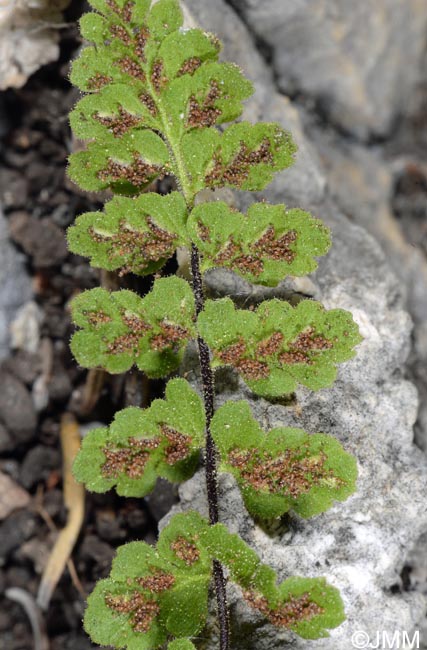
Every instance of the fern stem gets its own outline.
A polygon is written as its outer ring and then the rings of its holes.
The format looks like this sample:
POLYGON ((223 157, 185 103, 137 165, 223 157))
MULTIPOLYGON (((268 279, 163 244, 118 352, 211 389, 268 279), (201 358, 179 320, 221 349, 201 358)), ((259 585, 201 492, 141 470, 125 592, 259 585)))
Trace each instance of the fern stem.
MULTIPOLYGON (((202 338, 198 337, 198 344, 206 418, 206 450, 205 467, 209 514, 209 520, 211 525, 218 523, 218 495, 217 472, 217 451, 210 430, 210 426, 214 411, 214 385, 213 374, 210 361, 209 349, 206 343, 202 338)), ((215 559, 213 565, 214 579, 220 629, 220 650, 230 650, 230 636, 228 610, 226 592, 226 582, 222 565, 215 559)), ((191 253, 192 282, 197 316, 204 308, 204 299, 199 254, 197 247, 193 243, 191 253)))

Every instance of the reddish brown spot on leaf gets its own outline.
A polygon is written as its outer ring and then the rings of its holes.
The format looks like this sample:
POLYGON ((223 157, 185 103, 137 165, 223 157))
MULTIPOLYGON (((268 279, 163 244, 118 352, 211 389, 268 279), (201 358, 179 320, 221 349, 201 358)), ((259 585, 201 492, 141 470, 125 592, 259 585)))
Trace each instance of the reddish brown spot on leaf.
POLYGON ((166 259, 172 256, 176 248, 176 235, 168 232, 158 227, 154 222, 151 217, 147 217, 147 225, 149 230, 144 232, 132 229, 129 225, 124 222, 120 222, 118 232, 107 236, 98 234, 92 229, 89 231, 93 240, 99 243, 106 243, 110 245, 109 259, 113 261, 116 257, 123 258, 125 257, 129 258, 126 264, 124 261, 120 271, 120 276, 130 272, 140 272, 145 270, 151 262, 166 259))
POLYGON ((118 595, 112 595, 110 594, 105 597, 105 602, 108 607, 119 614, 130 614, 130 623, 133 629, 138 632, 147 632, 150 628, 153 621, 159 613, 160 608, 156 601, 149 598, 140 592, 134 591, 129 597, 118 595))
POLYGON ((121 336, 117 336, 108 346, 108 351, 112 354, 136 354, 138 351, 140 338, 141 338, 140 334, 134 334, 133 332, 129 332, 126 334, 122 334, 121 336))
POLYGON ((178 343, 188 338, 189 334, 187 329, 178 325, 164 322, 160 324, 161 332, 153 337, 150 342, 150 345, 153 350, 160 351, 173 347, 178 343))
POLYGON ((119 106, 118 111, 118 115, 110 116, 102 116, 98 114, 94 114, 94 118, 100 123, 111 131, 115 137, 120 137, 134 127, 142 124, 142 120, 140 116, 133 115, 124 110, 122 106, 119 106))
POLYGON ((191 450, 191 440, 190 436, 183 434, 172 428, 166 425, 162 425, 161 428, 162 435, 168 440, 169 444, 165 449, 165 460, 167 464, 172 465, 187 458, 191 450))
POLYGON ((283 364, 287 365, 291 365, 300 363, 304 363, 308 365, 312 365, 312 362, 308 355, 303 352, 296 350, 291 350, 282 353, 279 358, 279 361, 283 364))
POLYGON ((268 604, 267 599, 253 591, 246 591, 243 596, 250 606, 260 611, 273 625, 288 628, 290 628, 300 622, 304 621, 308 621, 324 612, 324 609, 312 601, 309 594, 306 593, 301 596, 292 598, 275 609, 270 608, 268 604))
POLYGON ((231 235, 225 247, 218 253, 214 259, 214 262, 220 266, 227 266, 239 252, 240 250, 238 246, 234 241, 233 235, 232 237, 231 235))
POLYGON ((200 559, 200 552, 195 544, 183 537, 178 537, 171 545, 171 549, 179 559, 183 561, 187 566, 191 566, 200 559))
POLYGON ((122 318, 123 323, 132 331, 132 333, 143 335, 144 334, 152 329, 150 325, 137 316, 133 314, 129 314, 127 315, 123 315, 122 318))
POLYGON ((151 82, 153 86, 157 93, 159 93, 168 81, 167 77, 164 74, 164 65, 162 59, 157 59, 153 64, 151 74, 151 82))
POLYGON ((246 352, 246 344, 242 338, 235 343, 223 349, 215 352, 216 356, 227 365, 231 365, 237 369, 246 379, 252 380, 256 380, 268 377, 270 373, 268 366, 265 362, 259 361, 255 359, 249 358, 243 356, 246 352))
POLYGON ((291 449, 276 453, 255 449, 244 450, 234 449, 229 454, 229 463, 238 470, 241 477, 244 481, 258 491, 267 491, 271 493, 278 493, 295 498, 307 492, 315 485, 332 476, 332 472, 324 467, 326 459, 325 454, 321 453, 316 456, 310 456, 308 447, 304 456, 304 446, 295 451, 291 449))
POLYGON ((113 0, 106 0, 106 4, 116 15, 121 16, 121 10, 118 4, 113 0))
POLYGON ((160 442, 159 438, 145 439, 129 438, 128 447, 124 447, 118 449, 111 445, 104 448, 103 450, 106 460, 101 469, 102 475, 106 478, 118 478, 122 473, 132 479, 140 478, 143 474, 151 451, 159 446, 160 442))
POLYGON ((177 74, 178 77, 187 74, 191 75, 200 67, 202 63, 200 59, 196 57, 191 57, 185 61, 181 67, 177 74))
POLYGON ((215 102, 220 96, 220 92, 218 82, 212 80, 210 84, 210 89, 203 102, 199 102, 194 95, 190 97, 188 111, 187 126, 191 128, 200 127, 209 127, 215 125, 219 116, 221 115, 222 111, 215 106, 215 102))
POLYGON ((144 161, 140 158, 138 152, 133 152, 133 162, 126 164, 119 163, 109 158, 106 168, 98 173, 98 176, 101 181, 108 181, 112 183, 122 181, 126 181, 138 188, 147 184, 156 176, 162 173, 163 169, 162 167, 144 161))
POLYGON ((88 89, 93 90, 99 90, 113 81, 113 78, 109 76, 101 74, 102 73, 97 72, 92 77, 88 79, 87 84, 88 89))
POLYGON ((257 257, 250 255, 242 255, 234 259, 231 266, 235 266, 242 274, 249 273, 258 276, 263 272, 264 266, 262 260, 257 257))
POLYGON ((132 14, 135 4, 133 1, 129 0, 125 4, 121 12, 122 19, 126 22, 131 22, 132 18, 132 14))
POLYGON ((143 82, 147 81, 146 80, 146 76, 139 63, 133 59, 129 56, 125 56, 116 62, 122 72, 131 76, 143 82))
POLYGON ((145 27, 141 27, 137 33, 135 37, 135 52, 138 57, 144 62, 146 62, 145 51, 146 44, 150 34, 149 30, 145 27))
POLYGON ((149 93, 144 92, 139 95, 139 97, 140 101, 144 104, 150 113, 153 117, 156 117, 158 113, 158 110, 154 100, 149 93))
POLYGON ((270 375, 270 371, 267 363, 253 359, 245 358, 238 361, 235 365, 236 369, 242 374, 245 379, 250 380, 258 380, 266 378, 270 375))
POLYGON ((270 225, 267 230, 258 241, 253 244, 252 249, 256 254, 261 255, 273 260, 282 261, 284 260, 290 263, 294 260, 296 253, 289 247, 297 240, 297 233, 294 231, 290 231, 275 239, 275 229, 270 225))
POLYGON ((245 142, 241 142, 239 151, 231 162, 224 164, 218 154, 214 155, 214 164, 212 170, 207 174, 205 178, 207 185, 214 187, 229 184, 237 187, 241 187, 248 177, 250 171, 253 166, 262 163, 272 165, 274 161, 271 151, 271 145, 269 139, 264 139, 258 148, 252 151, 248 147, 245 142))
POLYGON ((159 569, 155 568, 152 571, 151 575, 146 576, 138 579, 136 581, 141 587, 150 591, 154 593, 161 593, 169 589, 174 586, 175 582, 175 577, 171 574, 169 574, 159 569))
POLYGON ((239 360, 245 354, 246 350, 246 345, 243 338, 240 338, 237 342, 228 346, 222 350, 216 352, 216 355, 225 363, 231 365, 235 365, 239 360))
POLYGON ((118 39, 122 41, 125 45, 130 45, 132 41, 131 37, 127 31, 124 27, 116 24, 112 24, 114 25, 110 25, 110 32, 113 37, 118 39))
POLYGON ((131 22, 132 17, 132 13, 134 6, 134 2, 130 0, 121 8, 114 0, 106 0, 106 5, 118 16, 125 22, 131 22))
POLYGON ((210 231, 208 227, 200 221, 197 224, 197 229, 198 235, 201 241, 209 243, 211 240, 210 235, 210 231))
POLYGON ((310 353, 314 353, 333 348, 333 343, 321 335, 317 335, 312 327, 305 331, 299 334, 295 340, 288 344, 288 350, 284 351, 280 356, 279 359, 282 363, 286 364, 305 363, 309 365, 313 363, 310 353))
POLYGON ((332 348, 333 346, 332 342, 328 340, 321 335, 316 335, 314 328, 310 328, 299 335, 295 341, 291 344, 293 348, 307 352, 315 350, 320 351, 332 348))
POLYGON ((242 246, 236 244, 232 236, 231 236, 227 244, 214 258, 214 263, 220 266, 225 266, 231 268, 238 268, 242 274, 249 273, 258 276, 263 270, 264 266, 262 260, 255 256, 243 253, 242 246))
POLYGON ((111 317, 101 310, 94 312, 83 312, 87 319, 90 324, 95 327, 99 325, 104 324, 111 322, 111 317))
POLYGON ((258 344, 256 350, 257 354, 263 357, 275 355, 281 347, 284 337, 281 332, 274 332, 272 335, 258 344))

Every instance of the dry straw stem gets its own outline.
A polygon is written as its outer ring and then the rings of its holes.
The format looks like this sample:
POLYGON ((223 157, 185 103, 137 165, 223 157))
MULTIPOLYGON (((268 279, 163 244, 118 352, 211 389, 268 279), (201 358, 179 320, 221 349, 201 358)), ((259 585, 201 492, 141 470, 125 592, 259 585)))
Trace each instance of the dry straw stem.
POLYGON ((60 436, 63 459, 63 488, 64 504, 68 510, 67 524, 61 531, 52 550, 47 564, 43 573, 37 596, 37 603, 43 610, 47 610, 52 595, 69 559, 82 525, 84 517, 84 506, 85 496, 84 487, 76 481, 72 473, 72 466, 80 447, 80 429, 73 415, 66 413, 61 417, 60 436))

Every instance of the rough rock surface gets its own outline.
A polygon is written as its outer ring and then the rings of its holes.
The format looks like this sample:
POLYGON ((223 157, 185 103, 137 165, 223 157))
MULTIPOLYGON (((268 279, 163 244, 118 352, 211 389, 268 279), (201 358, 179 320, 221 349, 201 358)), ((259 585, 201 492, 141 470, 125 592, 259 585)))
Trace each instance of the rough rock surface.
POLYGON ((421 163, 408 163, 402 155, 390 162, 379 147, 367 148, 331 130, 325 130, 305 111, 301 111, 303 122, 308 136, 321 158, 327 177, 330 194, 339 207, 351 220, 363 225, 381 245, 390 266, 400 281, 400 287, 405 296, 405 304, 414 321, 414 347, 408 364, 410 375, 417 386, 420 398, 419 413, 415 430, 417 443, 422 449, 427 450, 427 255, 422 242, 417 242, 415 224, 421 233, 426 222, 427 196, 425 188, 427 184, 422 172, 424 166, 427 179, 427 166, 421 163), (396 191, 396 184, 400 192, 394 206, 393 195, 396 191), (408 210, 413 212, 412 219, 408 218, 408 210))
MULTIPOLYGON (((378 148, 368 148, 344 138, 334 131, 321 128, 305 111, 300 112, 309 139, 321 158, 323 167, 327 176, 330 194, 343 212, 352 220, 360 224, 370 232, 380 244, 393 271, 401 281, 402 291, 406 292, 406 304, 417 325, 427 321, 427 259, 421 248, 415 247, 413 239, 406 240, 399 223, 392 211, 392 198, 394 177, 393 166, 385 159, 382 151, 378 148)), ((396 165, 400 168, 404 163, 397 161, 396 165)), ((426 204, 426 196, 422 197, 426 204)))
MULTIPOLYGON (((311 432, 322 431, 336 436, 359 461, 358 493, 321 516, 305 521, 293 516, 266 528, 255 524, 245 511, 238 489, 230 476, 224 475, 221 480, 221 518, 234 532, 238 531, 266 562, 276 569, 281 579, 293 574, 312 576, 323 575, 340 589, 345 602, 347 621, 333 632, 330 639, 313 642, 300 640, 285 632, 279 632, 248 609, 236 589, 230 589, 235 649, 240 650, 280 650, 287 641, 296 649, 323 648, 338 650, 352 647, 351 636, 360 629, 375 638, 376 632, 412 631, 418 628, 426 610, 426 601, 421 592, 402 590, 400 574, 406 558, 427 528, 427 466, 425 457, 413 443, 413 426, 416 420, 418 400, 415 387, 404 378, 404 367, 410 349, 411 321, 404 308, 404 295, 379 246, 365 230, 351 223, 333 201, 326 182, 326 174, 314 149, 307 142, 299 115, 293 106, 275 93, 268 74, 258 62, 248 73, 256 83, 257 95, 249 104, 246 116, 278 120, 296 135, 300 148, 297 165, 301 181, 290 182, 291 171, 280 174, 265 194, 270 201, 301 205, 323 218, 333 231, 334 245, 327 258, 322 260, 311 284, 296 289, 299 293, 316 296, 328 308, 340 307, 351 311, 359 324, 364 339, 354 360, 341 366, 337 382, 332 388, 313 393, 300 388, 291 404, 273 404, 255 397, 228 372, 218 376, 218 404, 227 399, 248 399, 257 418, 267 428, 282 425, 302 427, 311 432)), ((231 274, 223 273, 210 276, 209 287, 219 292, 232 292, 238 297, 257 301, 264 292, 270 298, 272 291, 254 290, 231 274)), ((201 473, 180 488, 181 503, 172 512, 194 508, 206 514, 204 479, 201 473)), ((225 40, 225 57, 235 42, 235 18, 225 4, 221 9, 220 37, 225 40)), ((187 4, 199 20, 212 25, 210 4, 189 0, 187 4)), ((204 648, 210 650, 217 647, 217 630, 214 621, 204 648)), ((195 382, 194 359, 189 354, 185 370, 195 382)), ((242 66, 248 53, 236 52, 233 57, 242 66)), ((243 205, 253 199, 241 194, 236 201, 243 205)), ((283 296, 290 287, 280 286, 277 292, 283 296)))
POLYGON ((7 223, 0 209, 0 258, 1 262, 0 267, 0 359, 6 357, 9 350, 9 343, 10 339, 9 330, 9 326, 15 315, 18 309, 25 301, 29 300, 32 294, 30 280, 21 261, 19 254, 10 242, 8 238, 7 223))
POLYGON ((0 520, 4 520, 13 511, 24 507, 28 505, 30 501, 30 496, 19 484, 14 481, 6 474, 0 472, 0 520))
POLYGON ((10 235, 12 240, 23 248, 27 255, 33 258, 33 263, 36 268, 43 268, 60 264, 66 257, 68 253, 67 245, 63 235, 63 232, 57 225, 47 218, 42 219, 35 221, 27 212, 15 212, 10 219, 10 235))
MULTIPOLYGON (((414 588, 425 595, 427 599, 427 556, 426 552, 427 544, 427 533, 421 536, 408 558, 408 564, 411 568, 411 582, 414 588)), ((420 650, 426 650, 427 646, 427 618, 424 618, 420 623, 420 650)))
POLYGON ((0 4, 0 90, 12 87, 20 87, 24 85, 29 76, 45 64, 57 59, 59 54, 57 25, 61 22, 61 11, 68 3, 60 0, 52 3, 47 0, 6 0, 0 4))
POLYGON ((0 370, 0 383, 1 387, 0 396, 0 422, 4 423, 8 431, 12 433, 22 442, 26 442, 31 439, 35 432, 37 420, 33 402, 30 394, 28 390, 21 381, 7 371, 0 370))
POLYGON ((393 122, 402 110, 418 79, 426 40, 427 8, 425 0, 378 0, 374 3, 358 2, 351 0, 294 0, 287 2, 280 0, 230 0, 255 34, 272 49, 273 65, 280 89, 290 96, 300 92, 314 99, 328 119, 341 128, 363 139, 387 134, 393 126, 393 122))

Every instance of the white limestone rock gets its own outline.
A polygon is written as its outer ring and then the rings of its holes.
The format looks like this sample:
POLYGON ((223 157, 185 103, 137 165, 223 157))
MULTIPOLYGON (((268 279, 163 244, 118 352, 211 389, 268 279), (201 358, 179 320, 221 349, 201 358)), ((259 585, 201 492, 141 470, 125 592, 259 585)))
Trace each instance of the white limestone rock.
POLYGON ((59 36, 58 27, 62 21, 62 10, 68 5, 68 0, 56 0, 52 2, 48 0, 3 0, 0 4, 0 90, 23 87, 30 75, 46 64, 57 59, 59 55, 59 36))
POLYGON ((390 132, 396 118, 404 108, 420 77, 427 21, 427 5, 424 0, 378 0, 374 2, 345 0, 229 0, 257 36, 271 48, 273 66, 280 89, 288 95, 301 94, 314 100, 328 120, 344 130, 362 139, 385 135, 390 132))

